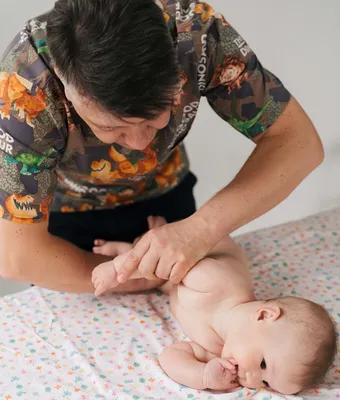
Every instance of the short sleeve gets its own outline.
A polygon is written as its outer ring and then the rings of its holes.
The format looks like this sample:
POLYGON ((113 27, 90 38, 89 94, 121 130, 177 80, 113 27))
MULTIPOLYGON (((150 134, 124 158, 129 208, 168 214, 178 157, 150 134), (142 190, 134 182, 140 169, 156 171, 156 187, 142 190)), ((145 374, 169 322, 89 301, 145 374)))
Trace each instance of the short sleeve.
POLYGON ((50 98, 53 94, 50 89, 51 83, 46 69, 24 34, 17 35, 21 41, 14 41, 4 57, 0 62, 0 217, 12 221, 22 223, 33 223, 47 220, 57 182, 56 167, 65 145, 65 141, 62 131, 62 116, 55 101, 50 98))
POLYGON ((276 76, 264 68, 244 39, 237 33, 221 15, 215 14, 205 36, 202 40, 202 54, 198 69, 198 81, 201 94, 206 97, 213 110, 225 121, 248 138, 252 139, 264 132, 274 123, 284 110, 290 99, 291 95, 276 76), (202 78, 202 71, 206 77, 205 82, 202 78))

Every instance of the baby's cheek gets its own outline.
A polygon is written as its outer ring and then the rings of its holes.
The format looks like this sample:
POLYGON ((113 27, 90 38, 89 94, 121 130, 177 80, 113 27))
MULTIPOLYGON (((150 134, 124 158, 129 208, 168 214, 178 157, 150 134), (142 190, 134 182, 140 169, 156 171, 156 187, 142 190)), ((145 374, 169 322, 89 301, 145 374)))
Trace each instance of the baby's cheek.
POLYGON ((236 356, 235 354, 235 359, 237 363, 239 372, 240 371, 242 371, 246 372, 253 369, 256 362, 255 361, 255 357, 251 357, 253 356, 249 353, 248 353, 242 349, 236 356))

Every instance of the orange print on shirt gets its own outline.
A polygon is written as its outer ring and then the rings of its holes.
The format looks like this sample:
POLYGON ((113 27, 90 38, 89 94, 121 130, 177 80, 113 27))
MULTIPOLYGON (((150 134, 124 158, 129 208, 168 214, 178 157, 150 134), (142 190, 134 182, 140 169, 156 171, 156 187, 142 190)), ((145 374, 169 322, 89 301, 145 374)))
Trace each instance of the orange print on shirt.
POLYGON ((138 161, 137 165, 130 162, 125 155, 119 153, 112 145, 109 150, 109 157, 115 162, 116 166, 114 170, 112 170, 112 165, 110 161, 102 159, 99 161, 92 162, 91 167, 92 171, 90 176, 100 180, 102 184, 109 183, 115 180, 125 179, 140 175, 146 174, 156 168, 158 164, 157 153, 149 147, 143 150, 144 156, 142 160, 138 161))
POLYGON ((82 212, 93 210, 93 205, 86 203, 82 204, 79 208, 79 211, 82 212))
POLYGON ((40 88, 36 88, 36 95, 30 94, 27 92, 31 90, 34 85, 16 73, 9 75, 5 72, 0 72, 0 99, 4 104, 0 111, 0 115, 2 119, 10 119, 10 111, 13 104, 14 111, 18 111, 20 120, 26 120, 27 124, 33 127, 32 119, 38 117, 41 112, 46 109, 46 96, 40 88))
POLYGON ((45 221, 47 219, 50 208, 52 201, 53 197, 54 196, 50 195, 43 200, 40 206, 40 211, 43 215, 44 216, 42 220, 43 221, 45 221))
POLYGON ((75 208, 67 206, 63 206, 62 208, 61 206, 61 211, 62 213, 75 212, 75 208))
POLYGON ((144 191, 145 187, 145 182, 141 181, 143 182, 138 182, 136 186, 122 191, 117 194, 110 194, 110 193, 106 195, 105 204, 110 205, 117 204, 115 203, 126 204, 132 203, 134 202, 130 199, 138 195, 144 191))
POLYGON ((161 187, 173 186, 178 183, 178 179, 175 173, 181 169, 183 162, 180 148, 176 147, 169 159, 166 162, 163 167, 158 173, 155 177, 157 184, 161 187))
POLYGON ((24 196, 19 194, 13 194, 6 199, 5 203, 7 210, 11 216, 11 221, 16 222, 25 223, 29 224, 34 222, 34 218, 38 216, 36 209, 31 205, 34 201, 33 197, 29 195, 24 196))
POLYGON ((214 9, 209 5, 206 3, 200 3, 196 5, 195 9, 195 13, 200 14, 201 14, 201 19, 204 23, 208 21, 215 13, 214 9))

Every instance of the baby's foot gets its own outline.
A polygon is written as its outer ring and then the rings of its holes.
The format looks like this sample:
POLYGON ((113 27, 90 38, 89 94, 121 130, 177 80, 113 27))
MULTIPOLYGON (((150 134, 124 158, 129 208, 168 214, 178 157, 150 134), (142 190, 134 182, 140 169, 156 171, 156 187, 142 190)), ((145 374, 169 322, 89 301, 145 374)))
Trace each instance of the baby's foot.
POLYGON ((117 280, 117 274, 115 266, 113 261, 108 261, 99 265, 93 270, 92 275, 92 282, 95 288, 95 296, 99 296, 109 290, 114 288, 120 284, 117 280))

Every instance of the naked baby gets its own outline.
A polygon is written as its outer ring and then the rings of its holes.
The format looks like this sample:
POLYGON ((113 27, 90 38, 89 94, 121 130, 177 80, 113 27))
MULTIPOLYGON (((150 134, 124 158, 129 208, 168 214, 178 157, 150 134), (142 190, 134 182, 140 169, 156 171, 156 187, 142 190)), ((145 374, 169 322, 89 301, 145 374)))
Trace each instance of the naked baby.
MULTIPOLYGON (((294 297, 283 297, 260 301, 255 298, 245 255, 241 249, 231 238, 227 237, 216 246, 205 259, 201 260, 186 276, 178 286, 168 281, 159 289, 170 296, 170 306, 172 314, 179 321, 184 333, 191 340, 174 343, 160 354, 160 365, 168 376, 180 384, 196 389, 233 390, 240 385, 250 388, 268 387, 283 394, 294 394, 308 388, 315 387, 324 377, 334 358, 336 351, 336 331, 332 319, 324 308, 310 301, 294 297)), ((99 295, 118 285, 117 272, 132 248, 132 244, 97 241, 94 252, 116 257, 112 261, 101 264, 93 272, 93 283, 96 289, 95 294, 99 295)), ((161 217, 149 217, 149 227, 153 228, 165 223, 161 217)), ((142 276, 137 272, 132 279, 138 279, 142 276)))

